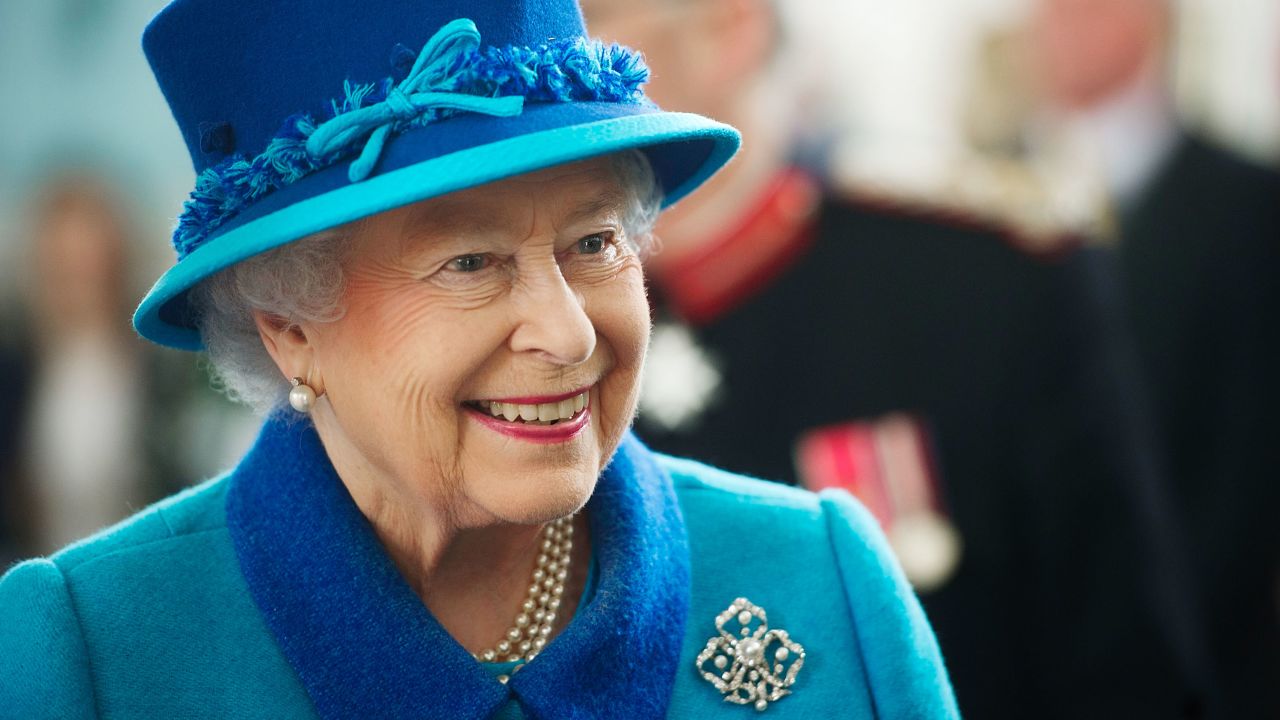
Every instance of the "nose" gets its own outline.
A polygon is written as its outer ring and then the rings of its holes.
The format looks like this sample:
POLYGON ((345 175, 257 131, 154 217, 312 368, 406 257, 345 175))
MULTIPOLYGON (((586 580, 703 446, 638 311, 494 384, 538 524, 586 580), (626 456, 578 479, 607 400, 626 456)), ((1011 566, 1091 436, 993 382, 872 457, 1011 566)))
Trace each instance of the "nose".
POLYGON ((510 339, 512 351, 537 353, 553 365, 570 366, 583 363, 593 355, 596 342, 595 326, 586 311, 584 297, 565 280, 556 263, 552 262, 536 279, 530 279, 523 283, 522 291, 512 297, 520 320, 510 339))

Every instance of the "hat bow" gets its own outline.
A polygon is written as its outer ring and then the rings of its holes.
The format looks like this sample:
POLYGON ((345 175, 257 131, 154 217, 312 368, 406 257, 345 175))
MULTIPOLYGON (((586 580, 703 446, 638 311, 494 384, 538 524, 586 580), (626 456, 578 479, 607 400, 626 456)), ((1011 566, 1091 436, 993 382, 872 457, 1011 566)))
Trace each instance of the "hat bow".
POLYGON ((386 139, 396 124, 409 122, 434 109, 451 109, 505 117, 519 115, 523 110, 524 100, 522 96, 491 97, 452 91, 452 86, 466 59, 479 48, 481 37, 476 25, 470 19, 457 19, 445 25, 425 44, 407 77, 389 91, 383 101, 336 116, 318 126, 306 142, 306 151, 316 159, 339 153, 361 137, 369 134, 361 154, 350 166, 348 174, 350 182, 358 182, 369 176, 380 155, 386 139))

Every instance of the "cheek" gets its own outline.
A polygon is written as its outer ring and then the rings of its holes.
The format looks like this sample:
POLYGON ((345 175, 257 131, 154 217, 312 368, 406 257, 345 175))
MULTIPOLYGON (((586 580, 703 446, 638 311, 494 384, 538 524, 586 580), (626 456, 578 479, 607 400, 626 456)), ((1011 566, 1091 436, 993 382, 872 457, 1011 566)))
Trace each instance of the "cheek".
POLYGON ((583 293, 598 334, 609 346, 619 370, 637 368, 643 361, 649 337, 650 315, 640 263, 633 258, 628 258, 625 265, 608 281, 583 293))
POLYGON ((485 329, 498 326, 473 317, 485 311, 460 312, 419 284, 406 284, 389 288, 368 288, 352 282, 347 297, 347 314, 334 325, 324 345, 324 356, 318 360, 326 374, 326 383, 335 411, 351 431, 359 433, 359 427, 379 427, 403 447, 442 444, 453 448, 456 439, 451 428, 458 423, 459 390, 490 355, 496 341, 486 336, 485 329))
MULTIPOLYGON (((612 281, 593 288, 584 295, 600 341, 611 355, 612 366, 601 390, 601 426, 606 443, 615 443, 631 422, 639 392, 640 373, 648 343, 650 324, 649 310, 644 288, 642 271, 637 260, 615 276, 612 281)), ((605 447, 608 454, 613 447, 605 447)))
POLYGON ((389 286, 365 286, 353 283, 349 290, 347 302, 348 311, 343 321, 348 331, 344 344, 382 374, 374 378, 381 383, 409 382, 416 376, 430 374, 446 384, 437 389, 444 392, 463 379, 467 368, 481 363, 501 339, 500 323, 486 321, 487 309, 460 305, 456 297, 419 282, 404 282, 389 286))

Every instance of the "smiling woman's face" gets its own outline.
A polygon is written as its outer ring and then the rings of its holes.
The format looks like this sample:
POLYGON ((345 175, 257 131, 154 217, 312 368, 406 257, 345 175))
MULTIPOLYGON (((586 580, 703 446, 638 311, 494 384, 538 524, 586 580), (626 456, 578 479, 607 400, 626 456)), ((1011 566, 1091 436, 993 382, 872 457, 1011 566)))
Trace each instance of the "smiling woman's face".
POLYGON ((624 193, 608 159, 598 159, 532 173, 393 210, 369 219, 359 227, 346 264, 345 316, 338 321, 305 327, 311 365, 328 400, 317 407, 316 421, 327 447, 378 485, 374 494, 400 502, 426 503, 443 509, 462 525, 508 522, 530 524, 569 514, 586 503, 597 477, 632 420, 648 336, 649 318, 640 263, 623 234, 624 193))

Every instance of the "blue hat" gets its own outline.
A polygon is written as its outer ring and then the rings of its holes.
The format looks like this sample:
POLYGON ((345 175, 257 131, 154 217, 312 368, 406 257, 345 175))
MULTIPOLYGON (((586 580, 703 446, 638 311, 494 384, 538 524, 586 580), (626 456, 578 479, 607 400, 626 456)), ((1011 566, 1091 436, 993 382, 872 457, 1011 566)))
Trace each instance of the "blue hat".
POLYGON ((730 159, 741 141, 735 129, 696 115, 660 111, 639 89, 649 73, 634 51, 588 39, 576 0, 343 0, 176 0, 157 15, 143 34, 143 47, 188 147, 197 175, 196 187, 185 205, 173 238, 179 261, 147 293, 133 319, 138 333, 157 343, 194 351, 202 346, 186 292, 210 275, 251 256, 311 234, 402 205, 556 165, 632 148, 645 151, 671 204, 692 190, 730 159))

